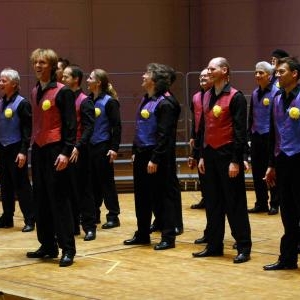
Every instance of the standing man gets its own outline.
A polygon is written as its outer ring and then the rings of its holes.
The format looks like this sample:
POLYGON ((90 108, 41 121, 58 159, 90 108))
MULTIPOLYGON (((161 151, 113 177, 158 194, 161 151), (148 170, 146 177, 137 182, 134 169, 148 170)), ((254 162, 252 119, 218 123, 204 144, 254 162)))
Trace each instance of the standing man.
POLYGON ((170 70, 167 66, 156 63, 150 63, 143 77, 143 81, 142 85, 146 92, 137 111, 136 122, 136 128, 133 146, 133 153, 132 157, 133 163, 135 206, 137 221, 137 230, 132 238, 124 241, 124 245, 150 244, 150 228, 153 206, 158 200, 161 201, 158 212, 162 228, 161 241, 154 248, 154 250, 163 250, 175 247, 177 211, 176 205, 178 198, 175 196, 178 191, 178 179, 176 180, 176 172, 175 145, 177 122, 180 111, 178 105, 174 103, 174 98, 170 96, 169 91, 172 80, 170 76, 170 70))
POLYGON ((271 116, 270 139, 270 158, 269 167, 266 173, 265 179, 270 186, 275 186, 275 178, 280 199, 281 217, 284 228, 284 233, 281 239, 280 248, 280 254, 277 262, 264 266, 264 270, 278 270, 297 269, 298 253, 297 248, 299 237, 300 205, 299 204, 299 180, 300 158, 300 86, 298 82, 300 75, 300 65, 296 58, 287 57, 279 59, 276 74, 281 88, 281 92, 275 96, 271 116))
POLYGON ((267 184, 263 178, 267 170, 269 159, 269 149, 268 151, 270 120, 270 113, 274 97, 278 91, 278 87, 270 82, 273 71, 272 65, 265 61, 261 61, 256 64, 255 71, 255 78, 258 86, 252 93, 248 118, 248 131, 251 143, 250 152, 254 187, 256 198, 255 206, 247 211, 250 213, 268 212, 269 215, 274 215, 278 213, 279 201, 275 186, 270 188, 270 210, 268 206, 268 201, 269 197, 267 184))
MULTIPOLYGON (((208 72, 207 67, 201 71, 199 78, 200 87, 200 91, 193 95, 193 98, 191 104, 192 120, 191 133, 191 137, 189 143, 192 153, 188 160, 188 165, 191 169, 198 165, 199 161, 199 144, 195 143, 195 142, 199 141, 200 132, 199 131, 200 121, 202 114, 203 101, 204 93, 211 88, 213 84, 209 76, 208 77, 208 72)), ((199 180, 202 197, 199 202, 191 205, 191 209, 200 209, 205 208, 205 199, 203 185, 204 176, 198 171, 199 180)))
POLYGON ((202 128, 200 129, 203 136, 203 149, 198 166, 201 173, 205 175, 205 195, 210 200, 206 202, 207 222, 210 225, 207 231, 207 247, 201 252, 193 253, 194 257, 223 256, 223 242, 225 230, 225 217, 227 217, 231 230, 233 236, 237 243, 237 248, 238 254, 233 261, 235 263, 242 263, 247 262, 250 258, 251 246, 252 246, 249 220, 247 211, 246 188, 245 189, 243 154, 247 140, 246 137, 247 101, 242 93, 231 86, 229 82, 230 69, 227 60, 222 57, 216 57, 211 60, 208 65, 208 73, 213 82, 213 87, 204 95, 203 108, 204 120, 202 128))
POLYGON ((27 252, 27 258, 56 258, 58 255, 58 247, 62 249, 62 254, 59 264, 62 267, 71 266, 76 252, 75 244, 73 219, 70 201, 70 184, 68 168, 69 158, 73 150, 76 138, 76 121, 75 96, 71 89, 56 81, 56 71, 58 58, 56 53, 51 49, 44 49, 38 48, 31 53, 31 60, 36 77, 38 81, 31 94, 31 101, 33 109, 32 164, 32 174, 34 202, 36 209, 36 215, 37 237, 41 245, 39 249, 33 252, 27 252))
POLYGON ((25 225, 21 231, 26 232, 33 231, 35 227, 34 212, 32 198, 32 187, 29 179, 28 166, 28 150, 30 143, 32 128, 32 111, 30 103, 19 94, 20 84, 20 77, 18 72, 10 68, 7 68, 1 71, 0 78, 0 89, 3 94, 3 99, 0 98, 0 160, 1 188, 3 215, 0 218, 0 228, 9 228, 14 226, 13 218, 15 209, 15 193, 18 199, 20 208, 24 218, 25 225))
POLYGON ((88 241, 96 239, 96 227, 95 203, 92 191, 91 176, 91 169, 88 145, 94 129, 95 117, 95 111, 93 102, 83 91, 81 87, 83 72, 78 66, 70 65, 65 68, 63 74, 63 83, 71 88, 71 90, 75 93, 76 103, 75 101, 77 117, 77 134, 76 143, 74 147, 70 158, 71 184, 71 196, 74 220, 74 234, 76 235, 80 234, 80 221, 85 234, 84 240, 88 241))

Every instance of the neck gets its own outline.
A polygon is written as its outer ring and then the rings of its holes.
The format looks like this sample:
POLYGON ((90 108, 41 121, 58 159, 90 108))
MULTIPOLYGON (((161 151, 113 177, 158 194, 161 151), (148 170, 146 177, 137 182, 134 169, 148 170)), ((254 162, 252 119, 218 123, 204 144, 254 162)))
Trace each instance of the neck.
POLYGON ((214 84, 215 90, 216 95, 219 95, 222 91, 224 87, 228 82, 227 80, 222 80, 218 82, 217 82, 214 84))
POLYGON ((46 86, 47 86, 50 81, 51 80, 44 82, 46 81, 41 81, 40 79, 40 84, 43 90, 46 86))

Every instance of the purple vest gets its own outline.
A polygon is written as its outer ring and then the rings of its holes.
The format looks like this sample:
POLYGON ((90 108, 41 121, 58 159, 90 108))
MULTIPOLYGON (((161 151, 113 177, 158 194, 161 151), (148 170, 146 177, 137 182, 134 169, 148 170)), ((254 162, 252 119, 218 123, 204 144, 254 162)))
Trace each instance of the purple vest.
POLYGON ((264 134, 269 132, 270 122, 270 113, 273 101, 275 95, 279 89, 274 85, 273 84, 271 91, 267 92, 264 96, 259 102, 258 99, 258 92, 259 88, 255 89, 252 94, 253 106, 253 122, 252 127, 251 129, 252 133, 256 132, 260 134, 264 134), (268 103, 263 99, 269 99, 268 103))
POLYGON ((144 107, 140 106, 137 112, 135 133, 134 144, 138 146, 138 147, 142 147, 153 146, 157 144, 157 138, 156 134, 157 130, 157 121, 156 117, 154 113, 156 108, 160 102, 164 99, 164 96, 160 96, 160 97, 154 100, 152 99, 143 106, 144 107))
POLYGON ((20 125, 20 121, 19 117, 17 113, 17 109, 20 103, 24 98, 22 96, 18 95, 14 101, 9 103, 3 111, 3 104, 4 100, 2 98, 0 101, 0 143, 4 146, 6 146, 20 141, 21 139, 20 125), (5 110, 7 109, 11 109, 12 111, 12 117, 8 118, 5 115, 5 110))
POLYGON ((284 110, 281 95, 277 95, 274 99, 274 107, 273 111, 275 130, 276 137, 275 152, 276 157, 282 150, 286 155, 291 156, 300 153, 300 119, 293 119, 289 116, 289 112, 292 107, 297 107, 300 111, 300 92, 295 99, 291 102, 289 107, 286 112, 284 110))
POLYGON ((95 103, 95 109, 99 108, 101 112, 99 116, 95 118, 95 122, 93 134, 90 140, 90 142, 94 145, 101 142, 108 141, 110 140, 110 127, 108 117, 106 113, 105 107, 111 96, 107 94, 102 98, 98 98, 95 103))

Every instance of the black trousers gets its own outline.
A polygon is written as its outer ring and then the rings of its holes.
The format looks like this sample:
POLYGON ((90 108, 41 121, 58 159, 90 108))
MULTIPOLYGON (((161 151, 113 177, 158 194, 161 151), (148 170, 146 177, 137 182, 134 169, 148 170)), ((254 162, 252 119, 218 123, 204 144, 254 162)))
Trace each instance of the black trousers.
POLYGON ((104 200, 105 207, 108 211, 107 216, 107 221, 116 219, 120 213, 120 209, 117 190, 114 177, 114 164, 109 162, 109 156, 106 155, 109 149, 109 145, 105 142, 94 145, 90 145, 91 165, 92 186, 96 209, 100 209, 100 208, 104 200))
POLYGON ((157 215, 162 227, 162 240, 171 242, 175 240, 175 228, 178 217, 176 210, 176 201, 178 201, 178 194, 175 198, 173 194, 178 192, 178 186, 175 186, 176 178, 172 175, 172 171, 176 173, 176 168, 173 168, 168 157, 166 157, 158 166, 158 171, 154 174, 147 174, 147 165, 151 158, 152 150, 147 150, 136 153, 133 166, 134 184, 135 206, 137 221, 138 232, 137 233, 140 237, 145 238, 149 237, 149 231, 151 222, 152 212, 155 208, 157 215))
POLYGON ((57 142, 40 147, 35 144, 32 147, 32 168, 33 190, 33 195, 36 212, 37 237, 39 241, 44 249, 52 249, 58 246, 62 249, 63 253, 68 253, 75 255, 76 251, 75 247, 74 230, 73 217, 70 199, 70 178, 69 169, 67 168, 62 171, 56 171, 54 164, 58 156, 61 152, 61 145, 57 142))
POLYGON ((280 248, 280 255, 279 260, 287 264, 293 264, 297 263, 298 257, 297 247, 299 240, 300 203, 299 186, 300 154, 290 156, 280 153, 276 160, 276 176, 279 196, 281 200, 280 204, 281 210, 281 217, 284 228, 284 233, 281 239, 280 248))
MULTIPOLYGON (((268 193, 269 189, 264 179, 265 174, 268 167, 269 154, 268 145, 268 138, 269 134, 262 134, 254 133, 251 138, 251 163, 252 169, 253 181, 256 197, 255 206, 262 208, 268 208, 268 201, 269 197, 268 193)), ((270 207, 279 208, 279 200, 277 191, 277 187, 271 187, 270 190, 270 207)))
POLYGON ((223 250, 223 242, 225 230, 225 217, 227 216, 233 238, 236 240, 238 252, 250 253, 252 244, 251 239, 251 232, 247 209, 247 204, 243 162, 241 157, 239 176, 231 179, 228 174, 229 166, 231 158, 230 146, 225 146, 230 149, 220 151, 207 146, 204 151, 205 177, 206 175, 205 186, 205 194, 208 200, 206 202, 207 224, 206 228, 208 243, 207 247, 216 252, 223 250))
POLYGON ((70 163, 71 192, 71 203, 73 212, 74 220, 74 224, 76 228, 81 222, 82 227, 85 232, 92 231, 96 230, 96 213, 95 202, 92 190, 92 182, 90 160, 89 151, 88 147, 82 147, 80 149, 78 159, 76 163, 70 163))
POLYGON ((18 167, 15 161, 20 148, 20 143, 15 143, 5 147, 0 144, 0 165, 1 187, 2 201, 3 213, 3 217, 8 221, 12 221, 14 215, 15 207, 15 197, 17 197, 21 211, 23 215, 25 224, 33 225, 35 221, 32 194, 32 187, 29 179, 28 166, 28 160, 22 168, 18 167))

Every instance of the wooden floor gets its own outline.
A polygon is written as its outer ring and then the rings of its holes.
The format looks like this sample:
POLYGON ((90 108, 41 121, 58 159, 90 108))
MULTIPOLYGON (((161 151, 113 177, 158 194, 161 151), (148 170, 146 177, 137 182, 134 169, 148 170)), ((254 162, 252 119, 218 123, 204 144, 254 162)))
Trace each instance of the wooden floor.
MULTIPOLYGON (((0 289, 3 293, 0 299, 20 299, 8 295, 14 295, 28 299, 70 299, 74 300, 85 299, 148 299, 155 300, 186 299, 300 299, 300 270, 266 272, 261 268, 265 264, 276 262, 278 255, 280 238, 282 234, 280 215, 270 216, 264 214, 250 215, 253 243, 252 260, 243 264, 233 264, 232 260, 237 253, 232 248, 233 241, 227 224, 226 231, 224 257, 192 258, 192 252, 199 251, 205 246, 194 245, 194 240, 202 235, 206 223, 204 210, 190 210, 190 204, 198 202, 199 192, 188 191, 182 193, 185 232, 177 238, 176 248, 163 251, 154 251, 153 246, 161 239, 158 233, 152 234, 152 246, 123 246, 123 240, 131 237, 136 229, 136 222, 132 194, 120 194, 121 216, 121 227, 108 230, 98 228, 96 241, 83 242, 83 235, 76 237, 77 247, 77 253, 74 265, 66 268, 59 268, 57 259, 46 261, 25 258, 27 250, 35 250, 39 245, 36 239, 36 232, 24 233, 20 231, 23 225, 22 218, 18 209, 15 218, 15 227, 11 229, 0 229, 0 289)), ((254 191, 248 191, 248 198, 249 208, 254 204, 254 191)))

